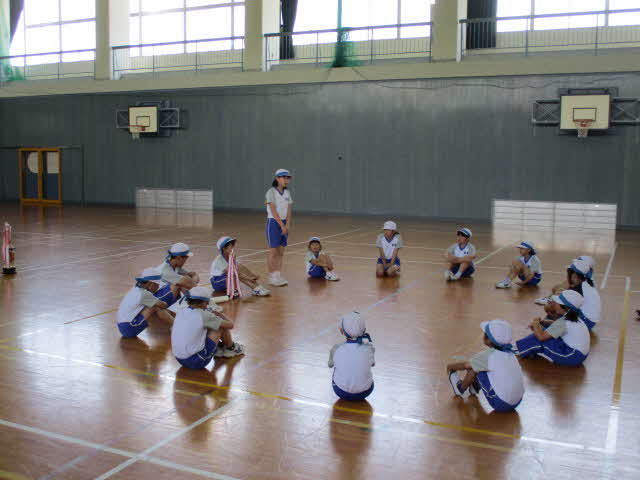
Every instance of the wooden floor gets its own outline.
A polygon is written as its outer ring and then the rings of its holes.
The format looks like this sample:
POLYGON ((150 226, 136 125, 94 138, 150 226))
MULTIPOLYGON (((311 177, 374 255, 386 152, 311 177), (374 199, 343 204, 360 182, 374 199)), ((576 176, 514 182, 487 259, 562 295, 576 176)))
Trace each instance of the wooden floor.
POLYGON ((121 339, 115 324, 115 309, 138 271, 161 263, 168 245, 178 241, 189 243, 196 255, 187 263, 207 279, 216 239, 224 233, 239 238, 241 260, 261 274, 265 271, 264 215, 243 213, 206 215, 138 212, 132 209, 64 207, 47 209, 0 204, 0 219, 13 223, 19 275, 0 279, 0 478, 21 479, 198 479, 307 479, 616 478, 640 479, 640 326, 632 313, 640 304, 640 232, 620 232, 610 235, 562 232, 530 232, 525 237, 537 243, 545 272, 541 290, 494 289, 523 234, 517 230, 494 229, 489 225, 471 225, 479 260, 475 279, 448 285, 443 281, 442 251, 454 241, 456 224, 402 220, 398 222, 407 246, 402 252, 403 274, 399 280, 377 280, 374 275, 375 239, 383 219, 296 215, 283 273, 291 283, 264 299, 250 298, 224 308, 236 321, 235 335, 247 348, 246 358, 218 361, 206 371, 194 372, 180 367, 171 353, 169 328, 154 324, 137 339, 121 339), (526 325, 541 310, 531 302, 564 276, 565 265, 579 253, 595 256, 605 315, 592 338, 592 351, 582 369, 557 368, 541 360, 523 360, 526 394, 516 413, 487 415, 474 398, 465 402, 453 397, 445 374, 445 363, 481 350, 480 321, 501 317, 511 321, 516 337, 527 334, 526 325), (327 365, 329 348, 341 339, 336 327, 339 315, 355 308, 363 312, 376 346, 375 389, 367 405, 336 402, 327 365), (303 259, 310 235, 322 236, 325 249, 333 254, 342 281, 334 284, 306 280, 303 259))

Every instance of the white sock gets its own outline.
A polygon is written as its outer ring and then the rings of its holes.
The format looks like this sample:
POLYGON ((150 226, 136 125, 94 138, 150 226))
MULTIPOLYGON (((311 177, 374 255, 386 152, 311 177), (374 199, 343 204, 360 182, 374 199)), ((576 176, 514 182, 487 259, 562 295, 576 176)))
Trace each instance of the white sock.
POLYGON ((459 270, 457 274, 456 272, 456 274, 452 276, 455 280, 459 280, 460 279, 462 274, 461 273, 459 270))

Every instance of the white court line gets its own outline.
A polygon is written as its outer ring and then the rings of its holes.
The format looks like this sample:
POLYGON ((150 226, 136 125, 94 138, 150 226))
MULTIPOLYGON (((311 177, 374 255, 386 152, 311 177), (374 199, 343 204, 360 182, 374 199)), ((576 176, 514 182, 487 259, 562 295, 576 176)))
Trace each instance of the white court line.
MULTIPOLYGON (((136 453, 114 448, 101 444, 87 441, 82 439, 48 431, 38 428, 7 421, 0 418, 0 425, 60 441, 120 456, 131 458, 136 457, 136 453)), ((231 477, 190 467, 154 457, 146 457, 141 460, 146 462, 156 464, 176 470, 190 473, 208 478, 220 480, 238 480, 231 477)))
MULTIPOLYGON (((151 452, 165 445, 169 442, 190 431, 194 428, 214 417, 220 410, 228 408, 232 405, 230 401, 229 403, 217 409, 193 423, 169 436, 168 438, 151 447, 140 454, 141 456, 151 452)), ((412 287, 424 279, 420 278, 409 283, 363 309, 358 310, 364 313, 387 301, 387 300, 412 287)), ((108 478, 112 475, 121 471, 134 463, 142 457, 136 459, 132 458, 115 467, 101 476, 96 478, 96 480, 104 480, 108 478)), ((324 334, 335 326, 339 321, 324 328, 319 332, 311 337, 308 337, 304 342, 295 344, 298 346, 324 334)), ((282 355, 283 351, 268 359, 259 363, 251 370, 255 370, 269 363, 274 359, 282 355)), ((505 245, 484 257, 476 263, 480 263, 489 258, 510 245, 505 245)), ((305 243, 300 241, 298 244, 305 243)), ((310 404, 317 402, 308 402, 310 404)))
POLYGON ((605 272, 603 279, 600 286, 600 290, 602 290, 606 287, 608 279, 609 273, 611 269, 616 252, 618 243, 616 242, 614 245, 613 250, 610 256, 605 272))

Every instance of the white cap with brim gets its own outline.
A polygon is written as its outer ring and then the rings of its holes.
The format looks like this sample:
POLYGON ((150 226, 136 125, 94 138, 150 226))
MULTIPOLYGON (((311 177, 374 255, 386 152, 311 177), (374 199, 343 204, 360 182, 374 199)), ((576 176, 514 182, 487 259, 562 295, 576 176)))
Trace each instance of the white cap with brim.
POLYGON ((308 243, 316 242, 320 243, 320 239, 321 238, 317 237, 314 236, 309 238, 308 243))
POLYGON ((465 227, 466 228, 461 228, 457 230, 457 233, 461 234, 466 237, 469 238, 473 237, 472 236, 472 231, 469 229, 465 227))
POLYGON ((140 282, 142 283, 151 281, 159 284, 161 280, 161 276, 158 271, 154 268, 145 268, 139 276, 135 277, 136 282, 140 282))
POLYGON ((341 327, 347 336, 351 338, 356 338, 365 334, 366 328, 365 322, 363 318, 358 311, 353 311, 343 316, 341 320, 341 327))
POLYGON ((209 302, 210 298, 209 290, 205 287, 195 287, 190 289, 185 296, 188 299, 199 300, 209 302))
POLYGON ((481 322, 481 328, 493 344, 499 347, 509 345, 512 343, 512 332, 511 325, 503 319, 496 319, 489 321, 481 322))
POLYGON ((533 242, 527 241, 523 241, 516 247, 519 248, 526 248, 530 250, 534 251, 535 249, 533 242))
POLYGON ((383 226, 383 230, 394 230, 394 232, 397 228, 397 226, 395 222, 391 221, 386 221, 383 226))
POLYGON ((584 260, 574 259, 568 268, 585 277, 587 277, 591 269, 588 263, 584 260))
POLYGON ((171 246, 168 252, 171 257, 178 257, 183 256, 192 257, 193 253, 190 250, 188 245, 184 243, 176 243, 171 246))
POLYGON ((225 247, 231 243, 237 241, 232 237, 228 236, 224 236, 219 239, 216 244, 218 251, 222 252, 222 251, 225 247))
POLYGON ((278 169, 274 174, 275 177, 291 177, 291 173, 286 169, 278 169))
POLYGON ((583 304, 584 300, 583 296, 579 293, 573 290, 566 290, 558 295, 553 295, 550 300, 572 310, 579 310, 583 304))
POLYGON ((596 263, 593 257, 584 255, 582 255, 577 257, 578 260, 581 260, 587 263, 591 269, 595 268, 596 263))

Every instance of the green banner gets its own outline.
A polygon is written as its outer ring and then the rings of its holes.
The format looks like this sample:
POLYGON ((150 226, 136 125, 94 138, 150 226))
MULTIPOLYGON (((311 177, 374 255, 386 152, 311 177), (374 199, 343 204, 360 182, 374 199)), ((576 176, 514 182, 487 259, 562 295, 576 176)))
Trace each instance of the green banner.
POLYGON ((18 69, 12 66, 10 59, 1 57, 8 57, 10 54, 11 41, 10 14, 10 0, 0 0, 0 82, 4 82, 21 79, 23 78, 18 69))

